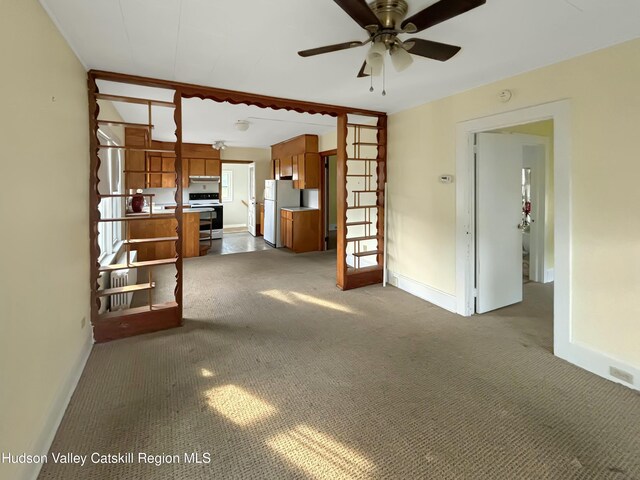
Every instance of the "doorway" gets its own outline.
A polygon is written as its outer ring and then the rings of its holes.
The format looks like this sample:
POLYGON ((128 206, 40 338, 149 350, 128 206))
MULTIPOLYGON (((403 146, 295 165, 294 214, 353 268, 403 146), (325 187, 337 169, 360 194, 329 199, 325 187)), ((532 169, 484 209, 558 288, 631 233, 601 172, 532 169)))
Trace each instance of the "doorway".
POLYGON ((571 129, 570 102, 563 100, 466 121, 458 124, 456 135, 456 207, 457 211, 456 240, 456 312, 464 316, 475 315, 475 239, 476 235, 475 216, 475 134, 503 129, 513 126, 553 119, 553 145, 554 161, 553 165, 554 219, 553 242, 554 259, 553 272, 553 354, 574 363, 579 362, 580 347, 571 342, 571 310, 570 287, 571 257, 570 237, 571 213, 570 205, 571 191, 570 173, 571 159, 571 129))
POLYGON ((475 187, 475 313, 485 313, 521 302, 526 291, 534 290, 523 286, 529 282, 544 283, 551 280, 543 272, 552 272, 553 265, 553 120, 513 126, 495 131, 477 133, 474 137, 475 187), (544 173, 548 171, 552 173, 548 178, 544 173))
POLYGON ((325 250, 335 250, 337 247, 337 228, 338 220, 337 197, 337 156, 334 152, 330 152, 321 156, 324 163, 324 225, 325 250))

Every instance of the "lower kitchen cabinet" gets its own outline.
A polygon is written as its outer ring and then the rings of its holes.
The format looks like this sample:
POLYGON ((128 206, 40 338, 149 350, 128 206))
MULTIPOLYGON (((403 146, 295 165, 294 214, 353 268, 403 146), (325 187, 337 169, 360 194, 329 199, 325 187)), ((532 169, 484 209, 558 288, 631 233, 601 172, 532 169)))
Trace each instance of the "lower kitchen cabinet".
MULTIPOLYGON (((168 238, 176 236, 177 220, 169 215, 165 217, 157 215, 156 219, 134 221, 130 222, 130 239, 168 238)), ((199 237, 200 217, 198 212, 190 213, 185 211, 183 215, 183 258, 199 256, 199 237)), ((136 244, 132 249, 138 252, 137 261, 148 261, 172 258, 176 255, 175 241, 165 241, 161 242, 145 243, 136 244)))
POLYGON ((320 211, 317 209, 281 209, 281 236, 284 246, 290 249, 296 253, 299 253, 319 250, 320 239, 319 232, 320 211))

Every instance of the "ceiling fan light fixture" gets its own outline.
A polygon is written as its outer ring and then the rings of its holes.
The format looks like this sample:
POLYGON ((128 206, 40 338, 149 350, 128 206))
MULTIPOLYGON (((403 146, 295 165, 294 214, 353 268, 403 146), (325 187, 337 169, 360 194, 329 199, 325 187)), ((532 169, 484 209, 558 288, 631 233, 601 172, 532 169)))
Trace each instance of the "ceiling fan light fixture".
POLYGON ((370 48, 367 54, 366 61, 366 65, 364 73, 368 75, 377 76, 381 74, 384 61, 384 55, 386 52, 386 45, 382 42, 374 42, 370 48))
POLYGON ((225 150, 227 146, 226 147, 225 141, 221 140, 217 141, 216 141, 212 144, 212 148, 216 149, 217 150, 225 150))
POLYGON ((407 69, 413 62, 413 58, 409 52, 408 52, 401 46, 395 45, 390 51, 391 60, 394 67, 397 72, 401 72, 407 69))

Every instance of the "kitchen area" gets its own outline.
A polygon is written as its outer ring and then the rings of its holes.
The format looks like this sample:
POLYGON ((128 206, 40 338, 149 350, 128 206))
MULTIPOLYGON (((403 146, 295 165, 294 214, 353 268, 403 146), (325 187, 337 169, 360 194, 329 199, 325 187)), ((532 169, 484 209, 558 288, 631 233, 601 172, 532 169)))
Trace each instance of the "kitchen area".
MULTIPOLYGON (((182 188, 183 226, 182 258, 190 258, 212 254, 241 253, 246 243, 248 252, 270 248, 283 248, 299 253, 322 250, 323 246, 320 199, 321 161, 318 151, 318 136, 306 134, 274 144, 271 148, 271 161, 269 175, 262 188, 258 188, 253 177, 248 184, 255 190, 241 200, 246 206, 246 216, 255 218, 255 238, 249 243, 244 237, 253 234, 251 227, 230 229, 234 233, 225 233, 223 190, 221 183, 223 163, 219 150, 203 144, 183 143, 182 188), (224 249, 225 234, 235 248, 224 249), (251 201, 252 197, 263 201, 251 201)), ((124 177, 125 187, 133 196, 128 203, 126 215, 130 217, 141 216, 140 221, 130 223, 129 236, 139 242, 131 246, 140 261, 152 261, 174 256, 177 221, 173 215, 177 205, 175 183, 175 164, 174 143, 151 140, 151 147, 157 151, 153 153, 130 151, 125 154, 124 177), (157 239, 152 242, 144 242, 144 239, 157 239)), ((126 128, 125 143, 133 147, 148 143, 143 129, 126 128)))
POLYGON ((144 92, 104 83, 110 91, 100 95, 99 139, 100 163, 97 167, 99 198, 97 219, 99 314, 103 319, 116 318, 127 312, 167 311, 175 307, 176 270, 178 241, 178 206, 182 211, 181 256, 183 260, 184 295, 198 294, 204 286, 189 282, 212 270, 220 255, 255 252, 257 263, 263 253, 272 252, 270 262, 281 256, 324 250, 323 195, 323 170, 319 149, 319 131, 332 130, 334 119, 321 126, 315 117, 301 117, 296 112, 268 111, 255 107, 219 104, 198 99, 183 100, 185 119, 180 171, 176 172, 176 160, 172 97, 165 91, 147 91, 152 100, 136 98, 144 92), (232 120, 237 113, 248 120, 232 120), (179 199, 177 181, 181 182, 179 199), (210 140, 217 137, 231 140, 210 140))

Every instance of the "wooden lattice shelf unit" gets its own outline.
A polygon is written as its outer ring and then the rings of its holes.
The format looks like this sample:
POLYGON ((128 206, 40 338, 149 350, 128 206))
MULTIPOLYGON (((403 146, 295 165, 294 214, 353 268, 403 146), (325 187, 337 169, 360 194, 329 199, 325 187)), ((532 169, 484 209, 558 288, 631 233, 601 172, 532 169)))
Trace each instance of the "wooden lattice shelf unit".
MULTIPOLYGON (((384 187, 386 179, 386 113, 369 110, 280 98, 156 79, 93 70, 88 73, 91 178, 90 183, 91 296, 92 322, 96 341, 100 342, 178 326, 182 324, 183 215, 182 204, 182 189, 188 185, 188 173, 185 179, 183 157, 182 100, 195 98, 234 105, 242 104, 278 110, 282 109, 303 113, 329 115, 337 118, 338 128, 337 150, 338 162, 338 242, 337 285, 344 290, 382 281, 381 255, 384 245, 384 187), (135 166, 130 163, 125 169, 125 191, 153 186, 160 179, 164 188, 165 178, 174 182, 176 191, 176 236, 163 236, 145 241, 175 242, 176 254, 174 258, 132 261, 129 255, 125 262, 107 266, 99 265, 98 224, 109 222, 124 222, 127 232, 141 221, 162 217, 151 213, 147 215, 125 215, 119 218, 101 219, 98 208, 101 198, 98 187, 101 148, 113 148, 144 159, 135 166), (146 268, 150 271, 157 266, 174 264, 176 269, 175 301, 128 309, 122 312, 109 312, 99 315, 99 299, 115 294, 113 289, 98 290, 100 276, 130 268, 146 268), (99 91, 97 81, 122 83, 174 91, 173 101, 168 101, 108 94, 99 91), (137 123, 99 118, 99 101, 126 103, 147 106, 148 123, 137 123), (173 150, 159 147, 163 142, 153 141, 152 107, 173 108, 176 140, 173 150), (350 268, 345 262, 347 245, 358 245, 366 241, 357 237, 377 236, 377 249, 365 252, 358 247, 353 254, 354 259, 375 256, 377 263, 374 267, 350 268), (375 138, 357 138, 358 148, 377 148, 375 160, 366 159, 358 152, 347 155, 347 131, 375 131, 375 138), (98 126, 111 126, 125 129, 124 146, 99 145, 98 126), (366 184, 353 193, 359 200, 347 200, 347 182, 356 180, 366 184), (347 208, 351 202, 359 208, 348 211, 365 211, 365 218, 347 221, 347 208), (347 120, 349 115, 365 116, 375 119, 375 125, 351 123, 347 120), (360 159, 352 162, 367 165, 367 170, 348 172, 347 157, 360 159), (138 131, 136 142, 128 141, 126 131, 138 131), (376 196, 375 206, 361 199, 370 195, 376 196), (364 233, 346 235, 349 229, 366 229, 364 233), (157 169, 158 156, 162 165, 157 169)), ((153 292, 156 285, 150 273, 146 282, 124 291, 153 292)), ((127 236, 125 246, 128 252, 140 239, 127 236)), ((190 169, 192 159, 186 162, 190 169)))

